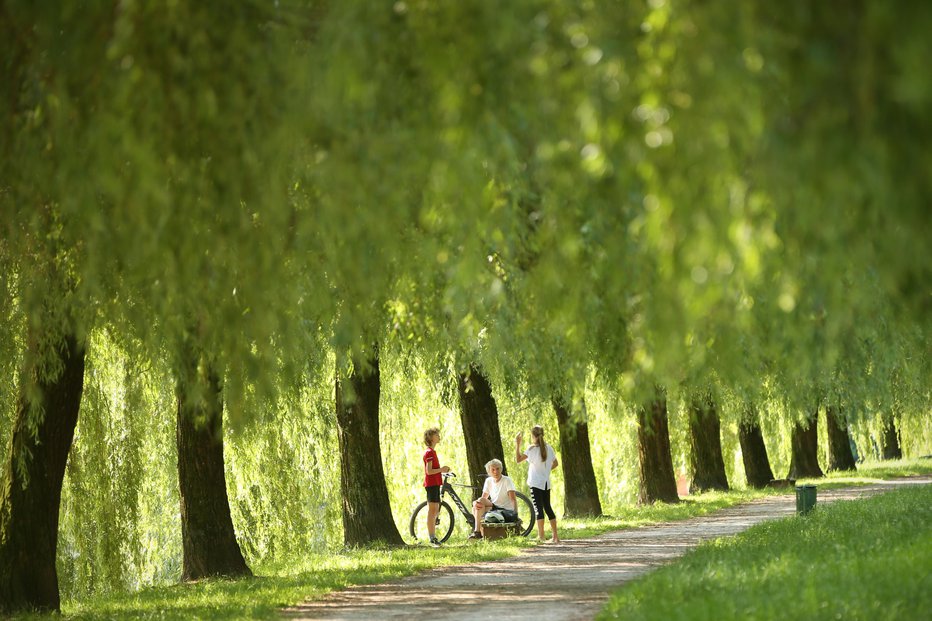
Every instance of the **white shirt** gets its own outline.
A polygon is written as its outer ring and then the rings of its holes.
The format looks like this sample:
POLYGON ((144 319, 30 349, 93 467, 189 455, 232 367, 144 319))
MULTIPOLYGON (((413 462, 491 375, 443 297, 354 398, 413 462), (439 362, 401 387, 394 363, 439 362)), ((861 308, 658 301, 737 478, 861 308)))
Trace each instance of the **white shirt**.
POLYGON ((515 487, 511 478, 503 474, 497 483, 491 476, 487 478, 483 487, 483 493, 488 492, 490 501, 494 504, 507 509, 514 509, 513 505, 508 495, 508 491, 515 491, 515 487))
POLYGON ((528 486, 543 490, 550 489, 550 474, 556 459, 555 451, 552 446, 547 444, 547 460, 541 461, 540 447, 534 445, 530 446, 524 453, 527 458, 527 462, 529 465, 527 482, 528 486))

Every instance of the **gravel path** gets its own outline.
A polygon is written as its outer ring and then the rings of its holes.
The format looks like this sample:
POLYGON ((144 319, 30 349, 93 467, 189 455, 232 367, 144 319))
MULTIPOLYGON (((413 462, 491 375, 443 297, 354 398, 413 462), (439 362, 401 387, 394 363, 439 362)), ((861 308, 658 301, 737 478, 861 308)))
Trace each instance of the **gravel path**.
MULTIPOLYGON (((592 619, 616 588, 683 554, 703 541, 736 534, 760 522, 792 515, 795 511, 795 494, 768 497, 689 520, 603 534, 597 537, 536 546, 514 557, 496 561, 441 568, 387 583, 355 587, 332 593, 322 600, 306 603, 283 611, 283 617, 294 619, 380 620, 421 618, 434 620, 491 619, 526 619, 536 621, 592 619)), ((914 477, 853 488, 818 491, 818 503, 858 498, 888 491, 896 486, 932 483, 932 477, 914 477)))

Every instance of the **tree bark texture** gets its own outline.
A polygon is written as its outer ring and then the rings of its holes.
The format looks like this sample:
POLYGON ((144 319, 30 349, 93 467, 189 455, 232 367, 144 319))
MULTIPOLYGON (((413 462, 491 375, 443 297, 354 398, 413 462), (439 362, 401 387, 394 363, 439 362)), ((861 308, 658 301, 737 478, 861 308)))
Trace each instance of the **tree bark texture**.
POLYGON ((845 419, 836 408, 829 406, 826 410, 826 417, 828 448, 828 471, 843 471, 856 470, 856 462, 852 452, 847 423, 845 419))
POLYGON ((37 386, 40 403, 31 404, 24 394, 19 397, 14 425, 10 454, 4 466, 2 494, 0 501, 0 614, 26 610, 59 611, 60 605, 56 560, 57 539, 62 486, 67 459, 73 441, 83 389, 85 354, 84 346, 74 335, 66 335, 58 350, 61 372, 55 379, 39 379, 37 386), (30 414, 37 407, 44 408, 44 415, 34 435, 29 427, 30 414), (20 455, 26 463, 16 462, 20 455))
POLYGON ((562 399, 555 397, 552 402, 558 421, 561 451, 561 460, 565 484, 565 516, 600 516, 602 513, 597 484, 593 469, 587 422, 582 418, 574 421, 562 399))
POLYGON ((823 472, 819 466, 818 457, 817 412, 812 418, 802 423, 794 423, 791 438, 791 462, 789 471, 787 479, 814 478, 823 477, 823 472))
POLYGON ((379 542, 402 546, 403 541, 393 519, 381 456, 379 422, 380 378, 378 354, 374 354, 368 362, 369 368, 357 363, 349 379, 350 391, 345 390, 338 377, 335 385, 337 425, 341 462, 342 515, 345 546, 358 546, 379 542))
POLYGON ((753 417, 749 416, 739 423, 738 431, 744 466, 748 485, 755 488, 762 488, 768 485, 774 478, 756 413, 754 413, 753 417))
POLYGON ((883 460, 902 459, 902 452, 896 427, 895 421, 892 417, 885 422, 883 436, 883 460))
POLYGON ((500 433, 497 406, 488 380, 477 367, 471 366, 467 373, 458 375, 458 387, 459 403, 471 485, 477 488, 473 497, 479 497, 486 474, 484 465, 494 457, 503 462, 503 474, 508 474, 505 468, 504 452, 500 433))
POLYGON ((247 576, 251 574, 236 540, 231 515, 225 479, 222 418, 223 412, 222 383, 215 371, 205 364, 199 364, 195 356, 188 359, 189 367, 185 369, 177 387, 177 420, 176 433, 183 547, 183 581, 191 581, 212 576, 247 576))
POLYGON ((690 456, 693 475, 689 493, 695 493, 708 490, 729 490, 722 452, 720 434, 720 420, 714 403, 710 397, 695 402, 692 406, 689 418, 690 456))
POLYGON ((679 501, 672 461, 669 434, 667 408, 665 398, 659 395, 655 400, 638 410, 639 481, 639 504, 648 504, 657 501, 675 503, 679 501))

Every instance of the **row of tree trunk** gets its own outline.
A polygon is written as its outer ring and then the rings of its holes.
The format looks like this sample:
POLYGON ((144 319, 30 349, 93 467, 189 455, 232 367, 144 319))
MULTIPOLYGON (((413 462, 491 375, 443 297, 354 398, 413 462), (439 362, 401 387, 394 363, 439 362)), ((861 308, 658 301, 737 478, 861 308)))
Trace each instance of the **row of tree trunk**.
MULTIPOLYGON (((0 615, 24 610, 57 611, 60 606, 56 561, 59 510, 66 463, 73 441, 82 397, 85 357, 85 345, 75 334, 68 334, 54 347, 57 359, 48 364, 61 370, 54 379, 39 373, 22 379, 23 392, 18 401, 10 454, 4 466, 2 493, 0 497, 0 615), (25 392, 30 383, 37 389, 32 401, 25 392)), ((225 483, 222 418, 223 408, 221 379, 204 357, 187 351, 176 385, 177 420, 176 435, 183 550, 183 580, 194 580, 209 576, 239 576, 251 574, 236 541, 225 483)))
MULTIPOLYGON (((37 401, 31 402, 24 392, 19 399, 9 459, 4 465, 4 483, 0 491, 0 613, 29 609, 58 610, 60 605, 55 564, 60 500, 65 467, 76 427, 83 386, 85 351, 82 341, 72 333, 56 346, 60 373, 54 379, 36 375, 37 401)), ((227 495, 224 469, 222 379, 202 354, 187 352, 177 380, 177 442, 183 549, 183 581, 212 576, 238 576, 251 574, 237 543, 227 495)), ((351 547, 379 541, 399 545, 403 542, 392 517, 382 463, 379 435, 380 376, 378 354, 375 348, 368 360, 357 361, 345 387, 337 375, 335 401, 341 457, 341 481, 345 543, 351 547)), ((497 409, 489 380, 475 365, 457 378, 460 411, 471 483, 480 488, 486 460, 496 457, 504 461, 497 409)), ((602 511, 592 464, 584 406, 580 416, 573 417, 566 398, 555 394, 552 400, 558 423, 566 488, 565 515, 600 515, 602 511)), ((655 399, 638 410, 639 502, 678 502, 671 455, 666 400, 660 389, 655 399)), ((707 397, 693 404, 689 425, 693 490, 728 489, 720 442, 720 422, 714 402, 707 397)), ((738 429, 749 486, 762 487, 773 479, 757 417, 750 411, 738 429)), ((793 428, 790 478, 822 476, 817 457, 815 417, 793 428)), ((833 408, 828 408, 829 470, 855 468, 844 418, 833 408)), ((884 458, 901 457, 896 430, 891 419, 884 432, 884 458)))
MULTIPOLYGON (((670 448, 667 408, 662 389, 658 389, 656 400, 638 410, 639 480, 639 503, 678 502, 670 448)), ((708 396, 692 404, 689 420, 690 459, 693 477, 689 492, 728 489, 720 438, 720 422, 714 401, 708 396)), ((756 412, 749 408, 738 426, 739 438, 748 485, 757 488, 765 487, 774 479, 756 412)), ((817 416, 794 424, 791 439, 791 462, 787 479, 816 478, 824 476, 818 458, 817 416)), ((856 470, 856 462, 846 420, 837 408, 829 406, 826 410, 829 471, 856 470)), ((898 459, 902 457, 894 421, 891 417, 885 425, 883 459, 898 459)))

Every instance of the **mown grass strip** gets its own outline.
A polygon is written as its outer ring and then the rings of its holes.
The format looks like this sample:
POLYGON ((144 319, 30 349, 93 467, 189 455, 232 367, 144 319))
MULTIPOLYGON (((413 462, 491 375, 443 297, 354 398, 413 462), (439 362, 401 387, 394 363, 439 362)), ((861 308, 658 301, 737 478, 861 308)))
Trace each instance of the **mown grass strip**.
MULTIPOLYGON (((774 489, 768 488, 763 490, 741 489, 724 492, 710 492, 683 498, 680 503, 671 505, 660 503, 648 506, 629 506, 611 516, 596 518, 565 519, 560 521, 561 537, 569 539, 589 537, 612 531, 681 520, 707 515, 715 511, 750 501, 765 496, 793 494, 793 488, 774 489)), ((919 458, 894 461, 866 462, 858 465, 858 470, 854 472, 841 472, 829 473, 825 478, 801 480, 797 483, 814 483, 823 490, 872 484, 885 479, 932 475, 932 459, 919 458)))
POLYGON ((318 599, 331 591, 349 586, 384 582, 436 567, 493 560, 512 556, 530 544, 527 540, 514 538, 493 545, 449 546, 438 549, 416 546, 400 549, 361 549, 307 556, 300 566, 291 565, 284 567, 265 566, 256 568, 257 577, 233 580, 207 580, 196 583, 145 589, 137 593, 94 598, 64 606, 63 619, 80 619, 250 619, 274 617, 279 609, 311 599, 318 599))
POLYGON ((754 621, 804 619, 884 620, 929 618, 932 607, 932 484, 894 490, 868 499, 820 505, 810 516, 789 518, 760 524, 739 535, 704 544, 675 563, 654 572, 616 592, 597 618, 601 619, 662 620, 709 620, 738 619, 754 621))

